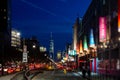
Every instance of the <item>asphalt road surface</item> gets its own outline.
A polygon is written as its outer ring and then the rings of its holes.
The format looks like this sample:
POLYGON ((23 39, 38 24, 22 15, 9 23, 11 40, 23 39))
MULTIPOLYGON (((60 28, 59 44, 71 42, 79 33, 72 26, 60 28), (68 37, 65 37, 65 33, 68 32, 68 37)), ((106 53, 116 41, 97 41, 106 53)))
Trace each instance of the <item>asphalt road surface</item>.
POLYGON ((53 71, 45 71, 42 73, 40 73, 33 78, 32 80, 83 80, 80 74, 76 72, 68 72, 65 74, 62 69, 61 71, 59 70, 55 70, 53 71))

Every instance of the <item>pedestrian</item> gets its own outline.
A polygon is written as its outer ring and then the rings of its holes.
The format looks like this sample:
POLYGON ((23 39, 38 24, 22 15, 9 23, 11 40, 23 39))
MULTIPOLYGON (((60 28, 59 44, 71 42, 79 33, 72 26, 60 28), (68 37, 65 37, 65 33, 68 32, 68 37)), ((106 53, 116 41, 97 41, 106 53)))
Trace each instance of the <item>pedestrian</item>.
POLYGON ((90 66, 87 66, 87 70, 88 78, 90 80, 91 74, 90 66))
POLYGON ((83 65, 82 70, 82 75, 84 79, 86 76, 86 72, 85 65, 83 65))
POLYGON ((66 74, 67 73, 66 69, 63 69, 64 74, 66 74))

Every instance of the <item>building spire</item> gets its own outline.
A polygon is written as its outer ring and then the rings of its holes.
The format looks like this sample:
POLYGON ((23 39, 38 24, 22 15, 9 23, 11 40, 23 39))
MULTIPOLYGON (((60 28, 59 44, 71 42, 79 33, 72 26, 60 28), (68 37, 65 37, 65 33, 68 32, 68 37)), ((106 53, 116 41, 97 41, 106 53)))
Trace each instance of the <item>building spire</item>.
POLYGON ((51 31, 50 38, 52 41, 52 33, 51 31))
POLYGON ((52 34, 52 31, 50 34, 50 49, 49 50, 50 58, 54 59, 54 42, 52 34))

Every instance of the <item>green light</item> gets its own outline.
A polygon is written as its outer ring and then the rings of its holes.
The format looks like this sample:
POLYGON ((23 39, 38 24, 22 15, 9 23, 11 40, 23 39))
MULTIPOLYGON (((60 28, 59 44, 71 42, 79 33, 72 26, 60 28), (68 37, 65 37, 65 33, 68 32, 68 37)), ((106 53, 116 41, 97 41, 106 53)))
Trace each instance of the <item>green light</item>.
POLYGON ((86 36, 84 36, 84 50, 88 50, 87 41, 86 36))

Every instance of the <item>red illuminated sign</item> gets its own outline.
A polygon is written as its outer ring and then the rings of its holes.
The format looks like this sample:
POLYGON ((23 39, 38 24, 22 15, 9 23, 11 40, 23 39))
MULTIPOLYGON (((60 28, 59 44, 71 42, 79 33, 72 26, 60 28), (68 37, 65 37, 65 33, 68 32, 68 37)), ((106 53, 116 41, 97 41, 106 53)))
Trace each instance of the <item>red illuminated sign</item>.
POLYGON ((105 42, 106 40, 106 26, 107 22, 106 24, 106 18, 104 17, 100 17, 99 20, 99 38, 100 42, 105 42))

